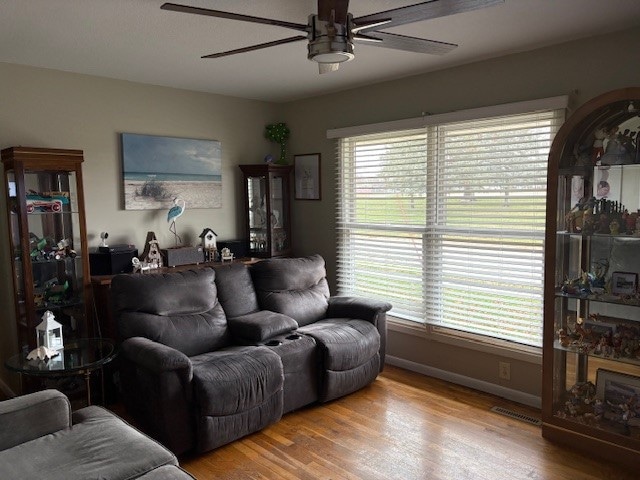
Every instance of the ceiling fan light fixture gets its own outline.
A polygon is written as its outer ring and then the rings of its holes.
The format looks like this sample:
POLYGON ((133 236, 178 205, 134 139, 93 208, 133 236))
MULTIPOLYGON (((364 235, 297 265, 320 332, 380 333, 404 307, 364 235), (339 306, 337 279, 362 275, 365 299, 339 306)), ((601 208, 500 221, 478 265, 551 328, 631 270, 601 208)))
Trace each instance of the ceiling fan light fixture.
POLYGON ((308 59, 321 64, 332 64, 350 61, 354 58, 354 48, 353 43, 350 37, 349 29, 344 25, 333 22, 327 22, 318 19, 316 15, 312 15, 310 21, 311 30, 309 35, 308 54, 308 59))
POLYGON ((327 64, 340 63, 352 60, 354 57, 353 53, 349 52, 337 51, 333 50, 325 53, 317 53, 313 55, 309 54, 309 59, 314 61, 318 63, 327 64))

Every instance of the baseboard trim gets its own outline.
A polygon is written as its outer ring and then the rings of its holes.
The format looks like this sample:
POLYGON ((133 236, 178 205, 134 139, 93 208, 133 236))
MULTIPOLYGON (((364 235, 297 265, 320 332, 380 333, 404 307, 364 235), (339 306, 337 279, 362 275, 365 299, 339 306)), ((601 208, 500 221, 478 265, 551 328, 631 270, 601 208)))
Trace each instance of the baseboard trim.
POLYGON ((499 385, 443 370, 414 362, 393 356, 386 355, 386 363, 425 375, 495 395, 505 398, 512 401, 536 408, 541 408, 541 397, 529 394, 499 385))

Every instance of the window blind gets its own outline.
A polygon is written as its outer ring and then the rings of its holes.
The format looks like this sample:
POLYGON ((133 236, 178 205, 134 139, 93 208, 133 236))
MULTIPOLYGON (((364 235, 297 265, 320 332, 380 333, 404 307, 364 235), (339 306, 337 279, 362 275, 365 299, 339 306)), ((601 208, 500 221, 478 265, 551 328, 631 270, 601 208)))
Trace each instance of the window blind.
POLYGON ((340 294, 361 295, 388 300, 393 304, 392 314, 405 319, 535 346, 541 345, 547 157, 553 138, 565 117, 562 109, 428 125, 424 128, 340 138, 337 183, 338 289, 340 294))

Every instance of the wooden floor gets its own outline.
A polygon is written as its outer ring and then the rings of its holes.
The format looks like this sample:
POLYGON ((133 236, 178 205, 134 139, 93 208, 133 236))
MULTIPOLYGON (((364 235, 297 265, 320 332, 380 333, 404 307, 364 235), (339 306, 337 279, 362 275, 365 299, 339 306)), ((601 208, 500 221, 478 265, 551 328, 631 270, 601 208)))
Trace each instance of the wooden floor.
POLYGON ((412 479, 447 480, 469 479, 478 480, 603 480, 637 480, 639 475, 553 444, 541 438, 540 427, 491 412, 490 408, 496 405, 539 418, 539 411, 486 394, 387 365, 383 374, 369 387, 336 401, 287 414, 277 424, 204 455, 181 458, 181 465, 199 480, 214 479, 361 479, 365 480, 412 479))

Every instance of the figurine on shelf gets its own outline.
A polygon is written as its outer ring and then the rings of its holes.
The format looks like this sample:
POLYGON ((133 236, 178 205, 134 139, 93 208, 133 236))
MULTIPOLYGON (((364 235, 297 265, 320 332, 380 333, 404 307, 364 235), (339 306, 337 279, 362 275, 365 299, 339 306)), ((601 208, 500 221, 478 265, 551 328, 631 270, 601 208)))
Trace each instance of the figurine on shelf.
POLYGON ((154 232, 151 231, 147 233, 147 237, 145 243, 145 247, 141 256, 141 261, 143 264, 148 265, 152 268, 158 268, 163 266, 163 262, 162 257, 160 250, 159 245, 154 232))
POLYGON ((565 329, 561 328, 562 329, 559 329, 557 333, 560 344, 564 347, 569 347, 570 343, 570 339, 567 334, 565 329))
POLYGON ((611 236, 612 235, 619 235, 620 233, 620 223, 615 218, 609 223, 609 228, 611 236))
POLYGON ((591 160, 594 166, 601 157, 604 153, 604 140, 606 137, 605 129, 601 128, 597 128, 594 133, 594 140, 592 149, 591 160))
POLYGON ((186 203, 182 198, 176 197, 173 201, 174 205, 168 212, 167 217, 167 221, 169 224, 169 231, 174 234, 175 241, 175 245, 177 248, 178 243, 182 243, 181 237, 177 234, 176 227, 176 222, 177 218, 181 216, 184 212, 186 207, 186 203))
POLYGON ((224 247, 226 248, 222 248, 221 253, 221 260, 222 262, 229 261, 233 261, 234 255, 230 250, 231 249, 224 247))
POLYGON ((618 127, 614 126, 607 131, 607 135, 608 141, 605 147, 605 153, 600 158, 601 163, 604 165, 618 165, 631 163, 631 156, 625 147, 623 135, 618 132, 618 127))
POLYGON ((40 346, 30 352, 27 356, 27 360, 32 360, 45 361, 45 362, 54 357, 60 354, 59 351, 43 346, 40 346))
POLYGON ((57 243, 57 249, 55 252, 55 259, 59 260, 66 258, 74 258, 78 255, 73 249, 71 245, 72 239, 64 239, 57 243))
POLYGON ((151 270, 151 266, 147 264, 140 261, 138 257, 133 257, 131 261, 132 263, 133 269, 133 273, 145 273, 150 271, 151 270))
POLYGON ((217 252, 217 241, 216 243, 217 234, 210 228, 205 228, 199 236, 201 239, 203 249, 206 262, 211 262, 216 260, 217 252))
POLYGON ((605 407, 603 401, 597 398, 594 400, 593 407, 593 411, 594 419, 599 422, 602 418, 604 413, 605 407))

